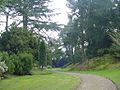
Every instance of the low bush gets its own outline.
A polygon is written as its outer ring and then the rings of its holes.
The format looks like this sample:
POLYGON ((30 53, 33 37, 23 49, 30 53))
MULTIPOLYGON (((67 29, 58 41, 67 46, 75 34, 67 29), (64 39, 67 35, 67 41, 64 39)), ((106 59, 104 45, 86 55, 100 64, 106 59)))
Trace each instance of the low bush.
POLYGON ((52 66, 49 65, 45 68, 49 69, 52 69, 52 66))
MULTIPOLYGON (((30 69, 31 71, 33 64, 32 66, 33 62, 33 55, 28 53, 24 53, 24 52, 12 55, 7 54, 9 53, 4 52, 0 52, 0 56, 1 66, 2 64, 4 65, 0 67, 1 68, 1 72, 3 71, 3 66, 7 65, 5 66, 9 67, 7 68, 7 72, 5 72, 9 74, 22 75, 29 75, 30 73, 30 69)), ((2 72, 1 74, 0 72, 0 77, 2 74, 2 72)))
POLYGON ((14 72, 15 75, 31 75, 30 71, 31 71, 33 64, 32 66, 33 62, 33 58, 32 54, 26 53, 19 53, 16 57, 16 55, 13 56, 14 62, 15 67, 14 72))
POLYGON ((13 60, 12 60, 10 55, 6 52, 0 52, 0 55, 1 61, 4 61, 8 68, 7 73, 11 73, 11 75, 14 71, 14 67, 13 60))

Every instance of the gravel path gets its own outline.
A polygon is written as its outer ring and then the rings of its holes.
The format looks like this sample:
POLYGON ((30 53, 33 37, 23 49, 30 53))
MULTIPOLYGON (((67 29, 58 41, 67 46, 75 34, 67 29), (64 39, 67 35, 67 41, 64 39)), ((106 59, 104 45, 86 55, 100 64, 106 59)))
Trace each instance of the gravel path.
POLYGON ((86 74, 74 73, 70 73, 58 71, 52 71, 55 72, 62 73, 71 75, 76 76, 79 78, 80 78, 80 84, 73 90, 118 90, 117 86, 110 80, 104 77, 90 74, 86 74))
POLYGON ((81 80, 81 84, 77 86, 75 90, 117 90, 117 88, 115 84, 113 84, 113 82, 108 79, 107 79, 103 77, 89 74, 82 74, 74 73, 70 73, 71 75, 75 75, 79 76, 81 80))

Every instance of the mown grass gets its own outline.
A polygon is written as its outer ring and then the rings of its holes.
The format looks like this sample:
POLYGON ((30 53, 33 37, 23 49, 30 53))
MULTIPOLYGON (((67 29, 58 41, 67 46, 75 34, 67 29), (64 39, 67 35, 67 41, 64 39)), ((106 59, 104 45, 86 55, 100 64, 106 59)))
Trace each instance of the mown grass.
POLYGON ((44 71, 46 72, 41 71, 43 72, 37 71, 32 72, 34 73, 34 75, 28 76, 15 76, 8 79, 2 80, 0 82, 0 90, 70 90, 76 86, 79 82, 80 81, 76 78, 72 76, 65 75, 60 73, 53 73, 46 71, 48 72, 44 71))

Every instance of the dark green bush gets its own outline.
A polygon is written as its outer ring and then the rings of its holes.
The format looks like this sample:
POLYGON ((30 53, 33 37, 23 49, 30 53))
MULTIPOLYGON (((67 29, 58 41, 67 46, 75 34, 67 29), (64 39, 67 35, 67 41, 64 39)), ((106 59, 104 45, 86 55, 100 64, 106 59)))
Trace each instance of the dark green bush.
POLYGON ((14 70, 14 74, 17 75, 30 75, 31 73, 30 72, 32 68, 33 64, 33 58, 32 54, 26 53, 19 53, 19 55, 18 53, 16 57, 16 55, 13 56, 14 60, 15 69, 14 70))
POLYGON ((36 60, 37 58, 37 54, 38 44, 38 40, 36 34, 35 34, 30 31, 23 29, 25 28, 12 27, 9 31, 5 32, 2 33, 0 39, 0 51, 2 51, 6 52, 10 55, 17 54, 20 52, 27 52, 31 53, 34 57, 36 60))

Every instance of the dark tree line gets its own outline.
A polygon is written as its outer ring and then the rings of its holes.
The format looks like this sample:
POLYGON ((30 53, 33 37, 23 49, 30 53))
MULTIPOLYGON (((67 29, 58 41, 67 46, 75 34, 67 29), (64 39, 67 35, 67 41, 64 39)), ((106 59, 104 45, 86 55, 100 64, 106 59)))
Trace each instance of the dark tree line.
POLYGON ((64 29, 61 33, 61 36, 64 47, 66 50, 66 52, 65 53, 67 58, 69 58, 69 60, 71 63, 75 63, 79 62, 80 63, 90 59, 94 57, 101 56, 102 56, 105 54, 110 54, 111 47, 112 48, 117 48, 117 46, 113 45, 117 39, 118 38, 117 33, 119 33, 120 29, 119 27, 120 21, 120 1, 118 0, 78 0, 68 0, 68 6, 71 10, 71 13, 69 13, 69 22, 67 26, 66 25, 64 29), (114 35, 117 38, 113 38, 116 40, 114 40, 109 36, 114 36, 113 35, 113 34, 111 35, 111 31, 114 35))

